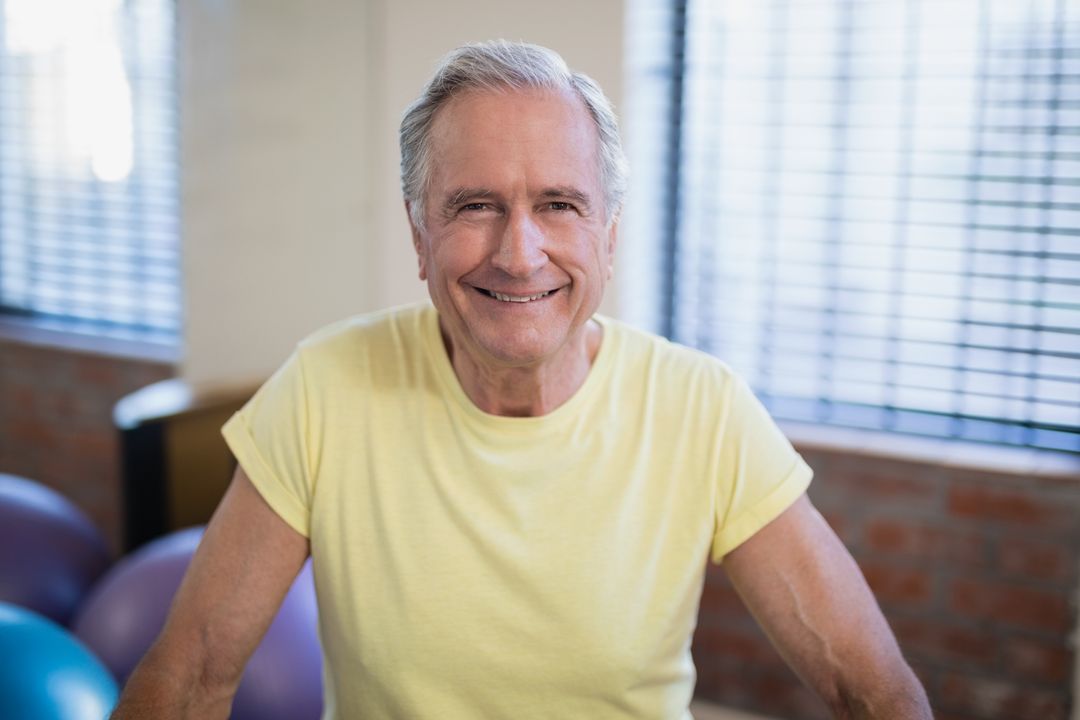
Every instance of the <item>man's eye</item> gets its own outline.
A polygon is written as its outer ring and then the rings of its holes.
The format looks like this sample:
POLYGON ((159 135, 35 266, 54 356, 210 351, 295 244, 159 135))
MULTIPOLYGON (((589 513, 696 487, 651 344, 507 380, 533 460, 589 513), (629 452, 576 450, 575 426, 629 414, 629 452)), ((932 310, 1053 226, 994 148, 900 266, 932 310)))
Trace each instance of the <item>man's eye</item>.
POLYGON ((470 203, 462 206, 461 209, 463 211, 477 211, 486 209, 487 205, 484 203, 470 203))
POLYGON ((558 211, 565 211, 572 210, 573 206, 567 202, 558 201, 554 201, 549 204, 550 209, 558 211))

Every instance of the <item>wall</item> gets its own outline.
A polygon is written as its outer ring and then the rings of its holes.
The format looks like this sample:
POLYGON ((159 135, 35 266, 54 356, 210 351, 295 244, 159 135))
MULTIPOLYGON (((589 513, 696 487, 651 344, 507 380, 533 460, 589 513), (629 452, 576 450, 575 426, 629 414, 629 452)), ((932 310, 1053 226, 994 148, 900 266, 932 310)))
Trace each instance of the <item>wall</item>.
POLYGON ((194 0, 180 3, 182 238, 186 329, 182 377, 199 386, 228 385, 265 377, 288 353, 294 342, 321 324, 377 302, 369 290, 367 258, 369 194, 372 183, 367 143, 369 107, 369 4, 352 0, 194 0))
POLYGON ((596 77, 617 104, 622 90, 623 7, 621 0, 586 2, 567 0, 509 6, 493 0, 471 0, 467 4, 414 0, 311 0, 194 0, 179 4, 182 69, 182 210, 186 330, 182 377, 200 387, 239 384, 265 377, 284 359, 297 340, 324 323, 349 314, 426 298, 426 288, 419 282, 399 188, 397 130, 400 113, 420 89, 439 57, 460 43, 498 37, 533 41, 557 48, 571 65, 596 77))
MULTIPOLYGON (((857 559, 901 643, 903 651, 926 686, 938 720, 1067 720, 1076 702, 1073 684, 1080 533, 1080 459, 976 447, 974 457, 948 459, 935 451, 925 459, 905 458, 887 450, 862 451, 804 442, 797 445, 817 474, 810 496, 857 559)), ((829 718, 820 702, 789 671, 745 610, 719 568, 709 568, 694 651, 700 674, 698 691, 711 700, 790 720, 829 718)))

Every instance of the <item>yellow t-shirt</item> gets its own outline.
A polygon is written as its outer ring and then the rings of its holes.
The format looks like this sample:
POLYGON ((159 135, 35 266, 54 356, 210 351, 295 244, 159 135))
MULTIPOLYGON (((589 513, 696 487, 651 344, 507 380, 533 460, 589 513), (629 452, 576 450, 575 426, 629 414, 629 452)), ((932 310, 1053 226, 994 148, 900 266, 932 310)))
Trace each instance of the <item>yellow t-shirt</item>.
POLYGON ((433 720, 588 718, 686 719, 695 679, 690 649, 707 558, 717 561, 789 506, 806 488, 812 474, 741 380, 714 358, 600 317, 604 339, 583 385, 566 403, 544 417, 495 417, 476 408, 459 385, 442 343, 435 309, 425 304, 356 318, 333 325, 301 343, 294 355, 223 429, 229 445, 261 494, 289 525, 310 538, 325 659, 325 718, 433 720))

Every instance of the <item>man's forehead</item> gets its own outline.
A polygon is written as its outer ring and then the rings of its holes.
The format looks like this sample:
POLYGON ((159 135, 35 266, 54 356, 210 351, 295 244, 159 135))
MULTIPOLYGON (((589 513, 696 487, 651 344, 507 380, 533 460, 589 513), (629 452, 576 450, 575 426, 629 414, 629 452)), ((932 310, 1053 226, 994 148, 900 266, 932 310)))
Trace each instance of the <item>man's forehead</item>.
POLYGON ((515 121, 526 119, 556 123, 568 129, 586 129, 594 136, 596 131, 584 102, 573 90, 542 88, 509 88, 473 89, 462 91, 452 97, 437 111, 432 124, 432 138, 436 138, 463 133, 471 134, 482 129, 496 134, 507 133, 515 129, 515 121))
POLYGON ((603 193, 599 159, 599 139, 595 124, 584 103, 573 91, 508 89, 503 91, 467 91, 449 101, 436 116, 430 138, 430 173, 426 192, 429 211, 446 215, 465 203, 480 201, 502 203, 518 199, 570 202, 589 215, 603 207, 603 193))
POLYGON ((470 90, 452 98, 436 115, 430 138, 432 179, 444 189, 453 186, 482 186, 494 181, 492 175, 524 168, 544 178, 533 178, 545 185, 583 185, 598 181, 599 140, 596 128, 582 100, 571 91, 540 89, 470 90))

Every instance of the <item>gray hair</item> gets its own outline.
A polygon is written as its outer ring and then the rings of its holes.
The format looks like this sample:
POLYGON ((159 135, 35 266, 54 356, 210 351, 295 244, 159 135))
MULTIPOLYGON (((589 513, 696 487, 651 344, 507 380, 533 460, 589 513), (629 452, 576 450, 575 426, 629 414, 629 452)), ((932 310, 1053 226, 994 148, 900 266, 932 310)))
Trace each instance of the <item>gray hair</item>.
POLYGON ((423 228, 425 195, 430 181, 431 167, 430 133, 437 111, 458 93, 469 90, 543 89, 572 91, 582 100, 596 126, 599 146, 600 178, 604 194, 606 223, 610 225, 619 215, 626 190, 628 170, 612 105, 596 82, 582 73, 572 72, 556 52, 537 45, 499 40, 462 46, 445 56, 421 94, 405 111, 400 125, 401 179, 404 198, 410 204, 410 216, 416 227, 423 228))

